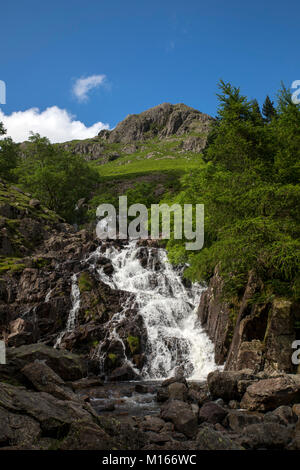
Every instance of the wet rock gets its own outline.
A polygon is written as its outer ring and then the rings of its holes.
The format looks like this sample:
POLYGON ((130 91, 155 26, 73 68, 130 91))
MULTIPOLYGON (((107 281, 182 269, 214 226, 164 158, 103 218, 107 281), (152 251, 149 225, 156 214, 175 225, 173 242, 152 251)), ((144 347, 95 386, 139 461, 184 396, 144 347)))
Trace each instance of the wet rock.
POLYGON ((164 387, 158 388, 156 398, 157 402, 162 403, 168 400, 169 398, 169 393, 168 388, 164 387))
POLYGON ((136 384, 135 386, 135 390, 136 392, 141 394, 145 394, 149 393, 149 387, 145 385, 141 384, 136 384))
POLYGON ((185 378, 181 375, 176 375, 176 376, 169 378, 163 381, 161 385, 163 387, 167 387, 172 384, 175 383, 181 383, 187 386, 187 383, 185 378))
POLYGON ((230 439, 230 437, 221 432, 215 430, 207 426, 203 426, 199 431, 196 438, 195 443, 193 443, 193 449, 198 450, 243 450, 242 446, 230 439))
POLYGON ((132 380, 137 378, 137 374, 134 372, 130 366, 124 365, 113 370, 113 372, 109 375, 108 380, 109 381, 125 381, 132 380))
POLYGON ((205 421, 213 424, 220 423, 223 421, 227 414, 227 411, 216 403, 212 402, 206 402, 200 409, 199 414, 199 418, 200 422, 204 422, 205 421))
POLYGON ((71 382, 71 385, 74 391, 90 388, 98 387, 103 385, 103 381, 98 377, 87 377, 73 382, 71 382))
POLYGON ((169 398, 172 400, 186 401, 187 399, 188 394, 188 390, 185 384, 184 383, 180 383, 174 382, 176 383, 173 383, 168 386, 168 390, 169 398))
POLYGON ((177 400, 173 400, 164 404, 161 409, 161 418, 167 421, 171 421, 174 425, 176 430, 182 433, 191 438, 195 436, 197 432, 198 426, 197 419, 193 412, 191 408, 187 403, 177 400))
POLYGON ((300 398, 300 388, 293 379, 286 375, 280 377, 267 379, 256 382, 249 386, 241 401, 241 407, 251 410, 257 410, 266 411, 274 409, 282 405, 287 405, 296 401, 300 398))

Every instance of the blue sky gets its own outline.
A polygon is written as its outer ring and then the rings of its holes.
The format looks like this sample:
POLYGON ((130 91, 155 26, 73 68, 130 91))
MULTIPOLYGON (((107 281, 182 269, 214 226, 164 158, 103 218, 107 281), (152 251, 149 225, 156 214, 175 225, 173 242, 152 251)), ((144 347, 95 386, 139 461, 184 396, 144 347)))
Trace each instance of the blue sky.
POLYGON ((66 0, 43 2, 35 0, 19 1, 12 0, 0 6, 0 80, 5 81, 7 88, 6 104, 1 106, 0 117, 16 140, 29 125, 36 126, 43 121, 41 133, 46 133, 48 124, 52 128, 51 140, 90 136, 103 122, 113 127, 128 114, 137 113, 163 102, 182 102, 215 116, 217 83, 221 78, 241 87, 242 92, 262 102, 267 94, 274 96, 282 79, 289 87, 293 80, 300 79, 299 40, 300 3, 295 0, 280 1, 272 0, 244 2, 233 0, 187 1, 169 0, 136 1, 66 0), (77 80, 93 76, 102 77, 81 99, 72 92, 77 80), (55 128, 55 121, 60 128, 66 125, 66 133, 61 135, 55 128), (20 113, 10 120, 6 117, 17 111, 26 112, 20 113), (72 124, 75 119, 81 122, 81 126, 72 124), (53 110, 45 115, 47 107, 53 110), (39 107, 39 111, 27 112, 39 107))

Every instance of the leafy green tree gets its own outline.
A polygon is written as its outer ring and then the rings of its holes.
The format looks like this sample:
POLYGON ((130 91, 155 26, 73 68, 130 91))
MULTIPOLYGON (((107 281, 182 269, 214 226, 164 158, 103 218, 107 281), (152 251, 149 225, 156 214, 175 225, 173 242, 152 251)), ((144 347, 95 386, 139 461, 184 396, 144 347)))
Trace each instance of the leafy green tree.
MULTIPOLYGON (((0 140, 0 176, 9 181, 14 181, 15 177, 12 170, 16 167, 18 160, 18 155, 17 148, 18 146, 13 142, 11 138, 5 138, 0 140)), ((6 135, 6 131, 2 123, 0 121, 0 136, 6 135)))
POLYGON ((265 118, 266 122, 271 122, 271 121, 276 115, 276 110, 274 106, 274 102, 272 101, 271 100, 268 95, 267 96, 264 103, 262 108, 262 112, 265 118))
POLYGON ((6 134, 6 131, 2 122, 0 122, 0 136, 6 134))
POLYGON ((19 183, 36 197, 45 205, 59 214, 71 223, 78 222, 75 209, 76 203, 79 199, 89 197, 91 192, 98 182, 99 177, 97 171, 91 168, 87 162, 80 156, 64 151, 59 147, 50 143, 48 139, 37 134, 30 136, 28 143, 23 151, 23 157, 16 171, 19 179, 19 183))

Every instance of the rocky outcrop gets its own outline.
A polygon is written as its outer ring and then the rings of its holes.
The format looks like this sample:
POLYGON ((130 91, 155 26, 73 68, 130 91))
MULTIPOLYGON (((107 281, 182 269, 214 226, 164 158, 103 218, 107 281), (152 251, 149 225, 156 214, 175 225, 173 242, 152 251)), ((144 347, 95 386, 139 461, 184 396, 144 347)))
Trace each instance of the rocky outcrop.
POLYGON ((111 143, 121 142, 125 144, 140 140, 157 136, 162 137, 167 137, 171 135, 182 135, 189 132, 195 132, 202 133, 204 141, 213 119, 209 116, 183 104, 177 104, 173 105, 168 103, 164 103, 145 111, 138 115, 129 115, 111 131, 100 131, 99 135, 102 139, 111 143))
MULTIPOLYGON (((123 426, 115 420, 106 420, 99 417, 90 405, 72 391, 59 375, 52 370, 49 366, 40 361, 26 363, 20 374, 24 376, 24 381, 28 380, 28 386, 14 386, 0 381, 0 449, 37 450, 52 449, 69 450, 82 450, 134 449, 141 448, 146 442, 145 436, 137 430, 123 426)), ((64 359, 65 352, 56 353, 64 359)), ((6 369, 12 368, 12 364, 7 364, 6 369)), ((76 361, 75 356, 71 358, 76 361)))
POLYGON ((296 337, 296 331, 295 327, 296 321, 300 316, 300 306, 287 299, 275 298, 261 302, 254 302, 255 296, 259 296, 263 290, 263 284, 254 273, 250 271, 247 285, 241 300, 230 303, 224 300, 224 287, 223 282, 217 266, 215 272, 206 291, 202 295, 198 311, 198 315, 202 325, 215 345, 216 363, 225 365, 225 370, 241 370, 246 368, 255 371, 274 371, 295 372, 296 368, 293 364, 291 359, 293 353, 292 344, 296 337))
POLYGON ((264 379, 252 384, 247 387, 246 391, 241 401, 241 407, 251 410, 258 410, 267 411, 278 407, 282 405, 286 405, 300 401, 300 386, 295 382, 291 376, 282 376, 280 377, 264 379))

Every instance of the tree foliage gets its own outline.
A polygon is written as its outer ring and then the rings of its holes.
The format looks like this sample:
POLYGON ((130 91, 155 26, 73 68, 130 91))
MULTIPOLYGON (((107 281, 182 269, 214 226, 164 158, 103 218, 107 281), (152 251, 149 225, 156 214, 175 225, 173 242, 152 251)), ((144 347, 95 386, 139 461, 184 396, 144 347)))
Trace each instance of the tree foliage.
POLYGON ((69 222, 77 222, 77 215, 75 209, 77 201, 81 198, 88 198, 98 179, 98 174, 95 170, 91 169, 87 162, 80 156, 69 153, 56 146, 51 144, 47 138, 43 138, 37 134, 31 136, 28 143, 22 151, 22 158, 15 172, 21 185, 39 199, 42 203, 62 216, 69 222))
POLYGON ((168 244, 171 262, 189 262, 185 275, 194 280, 209 279, 218 264, 230 295, 237 294, 243 290, 250 270, 255 270, 265 284, 266 289, 281 295, 299 297, 300 228, 299 217, 300 108, 291 101, 289 94, 284 85, 279 92, 275 119, 267 122, 259 117, 259 107, 240 93, 240 89, 221 81, 217 121, 209 137, 209 144, 205 151, 206 166, 183 178, 183 189, 176 199, 178 203, 205 203, 205 245, 201 251, 188 253, 183 248, 183 242, 171 240, 168 244))

